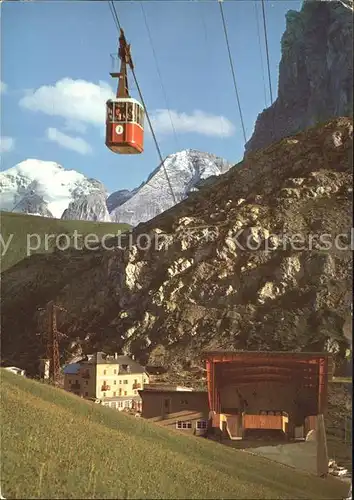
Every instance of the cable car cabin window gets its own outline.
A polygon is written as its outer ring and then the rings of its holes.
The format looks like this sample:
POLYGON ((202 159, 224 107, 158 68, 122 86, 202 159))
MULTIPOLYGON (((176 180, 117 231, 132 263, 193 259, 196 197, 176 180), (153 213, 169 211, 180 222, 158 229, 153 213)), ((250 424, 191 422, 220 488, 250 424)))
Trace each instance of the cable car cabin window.
POLYGON ((126 121, 126 103, 118 102, 119 103, 115 103, 114 110, 114 122, 117 123, 121 123, 126 121))
POLYGON ((142 128, 143 124, 143 111, 140 105, 136 104, 136 123, 140 125, 142 128))
POLYGON ((133 108, 133 120, 135 123, 139 123, 138 107, 136 103, 134 103, 133 108))
POLYGON ((144 109, 140 107, 139 108, 140 123, 139 123, 143 129, 144 127, 144 109))
POLYGON ((113 104, 111 101, 109 104, 108 102, 107 109, 107 120, 110 122, 114 121, 113 120, 113 104))
POLYGON ((135 103, 136 113, 136 117, 135 119, 136 123, 142 126, 142 120, 141 122, 142 116, 142 111, 140 105, 136 104, 135 103))
POLYGON ((127 103, 127 121, 129 122, 133 122, 133 103, 127 103))

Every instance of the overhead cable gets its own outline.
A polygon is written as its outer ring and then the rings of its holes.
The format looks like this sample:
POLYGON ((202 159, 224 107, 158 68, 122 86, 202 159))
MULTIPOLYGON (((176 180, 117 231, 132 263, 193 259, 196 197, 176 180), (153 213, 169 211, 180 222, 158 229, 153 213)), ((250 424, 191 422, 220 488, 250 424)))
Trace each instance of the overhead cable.
MULTIPOLYGON (((155 133, 153 129, 149 114, 147 110, 143 96, 139 85, 137 79, 135 72, 133 68, 131 69, 133 76, 139 95, 140 99, 145 111, 145 113, 153 138, 160 160, 160 166, 162 166, 165 175, 171 194, 174 204, 177 204, 177 200, 172 187, 165 165, 165 158, 164 160, 157 141, 155 133)), ((109 1, 109 6, 115 23, 117 28, 118 32, 122 29, 116 9, 113 0, 109 1)))

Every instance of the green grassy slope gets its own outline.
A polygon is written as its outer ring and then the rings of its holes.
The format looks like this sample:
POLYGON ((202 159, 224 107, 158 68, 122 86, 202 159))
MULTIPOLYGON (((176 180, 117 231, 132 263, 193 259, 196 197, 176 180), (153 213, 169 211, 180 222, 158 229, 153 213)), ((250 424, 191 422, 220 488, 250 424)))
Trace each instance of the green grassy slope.
MULTIPOLYGON (((41 253, 52 252, 55 246, 61 246, 64 250, 66 241, 62 239, 62 243, 49 235, 60 235, 65 234, 70 237, 72 246, 74 243, 74 234, 77 234, 77 242, 82 246, 84 235, 94 234, 100 239, 107 234, 117 235, 118 232, 122 232, 127 230, 131 227, 126 224, 120 224, 105 222, 99 222, 68 220, 62 220, 30 215, 6 212, 0 212, 1 234, 2 238, 1 245, 1 271, 4 271, 33 253, 41 253), (10 243, 7 250, 5 251, 4 245, 8 240, 10 243), (39 249, 35 249, 38 244, 39 249)), ((94 243, 94 239, 90 240, 94 243)))
POLYGON ((336 460, 339 466, 343 466, 349 470, 352 470, 352 380, 345 377, 337 377, 329 383, 328 394, 328 412, 326 418, 327 440, 329 458, 336 460))
POLYGON ((179 498, 268 499, 340 499, 346 496, 348 487, 334 478, 322 479, 303 474, 294 470, 204 439, 164 429, 150 422, 139 419, 84 401, 69 393, 7 372, 1 369, 2 424, 1 491, 5 498, 151 498, 175 499, 179 498))

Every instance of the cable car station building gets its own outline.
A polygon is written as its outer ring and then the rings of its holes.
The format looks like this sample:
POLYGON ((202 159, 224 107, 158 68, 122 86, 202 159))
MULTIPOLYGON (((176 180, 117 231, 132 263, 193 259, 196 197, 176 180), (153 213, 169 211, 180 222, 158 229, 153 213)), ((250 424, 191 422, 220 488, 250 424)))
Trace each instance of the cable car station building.
POLYGON ((304 439, 309 430, 316 429, 317 416, 326 412, 328 379, 332 376, 332 359, 327 353, 303 353, 283 352, 211 351, 203 356, 206 363, 211 430, 221 432, 227 438, 235 440, 266 432, 274 432, 286 439, 304 439))

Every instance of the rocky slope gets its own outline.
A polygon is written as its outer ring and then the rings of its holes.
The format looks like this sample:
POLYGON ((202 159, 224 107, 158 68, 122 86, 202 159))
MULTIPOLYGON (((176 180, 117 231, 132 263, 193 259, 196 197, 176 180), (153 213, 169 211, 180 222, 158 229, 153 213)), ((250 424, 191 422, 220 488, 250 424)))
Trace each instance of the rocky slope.
POLYGON ((44 200, 43 196, 36 194, 33 190, 23 195, 19 202, 15 204, 12 211, 17 213, 21 213, 35 215, 40 215, 46 217, 53 218, 53 215, 48 208, 48 203, 44 200))
POLYGON ((79 197, 70 203, 67 209, 63 213, 61 219, 68 220, 81 220, 105 222, 110 222, 111 218, 107 208, 106 201, 107 195, 104 189, 79 197))
POLYGON ((108 211, 111 212, 131 198, 136 191, 136 190, 131 191, 127 190, 121 190, 113 192, 107 199, 106 202, 108 211))
MULTIPOLYGON (((210 154, 192 150, 185 150, 175 154, 169 155, 164 162, 165 171, 161 165, 153 171, 145 183, 132 192, 130 196, 126 193, 123 195, 128 197, 127 201, 119 205, 110 212, 113 221, 125 223, 135 226, 140 223, 150 220, 175 205, 175 199, 177 203, 185 199, 193 189, 197 187, 204 180, 211 177, 215 177, 227 171, 232 166, 227 161, 210 154), (172 195, 168 180, 169 178, 173 193, 172 195)), ((122 192, 119 192, 120 196, 119 199, 122 199, 122 192)), ((116 193, 111 195, 111 199, 116 193)))
POLYGON ((198 356, 203 348, 218 348, 308 350, 328 349, 341 354, 347 345, 343 330, 351 310, 352 292, 352 259, 350 247, 352 192, 352 120, 342 118, 280 142, 250 156, 211 185, 203 187, 177 206, 134 230, 131 245, 127 239, 111 242, 112 250, 58 252, 49 256, 36 255, 4 274, 2 285, 2 361, 35 370, 37 359, 45 353, 35 333, 39 330, 37 309, 52 299, 66 307, 68 313, 60 313, 58 328, 69 336, 60 343, 64 359, 97 349, 134 353, 139 360, 183 370, 198 362, 198 356))
POLYGON ((282 39, 282 54, 279 71, 278 97, 271 107, 263 111, 257 118, 254 133, 245 147, 245 154, 261 149, 282 138, 338 116, 352 116, 353 100, 352 88, 353 84, 353 0, 337 1, 312 1, 304 1, 301 11, 288 11, 286 29, 282 39))

